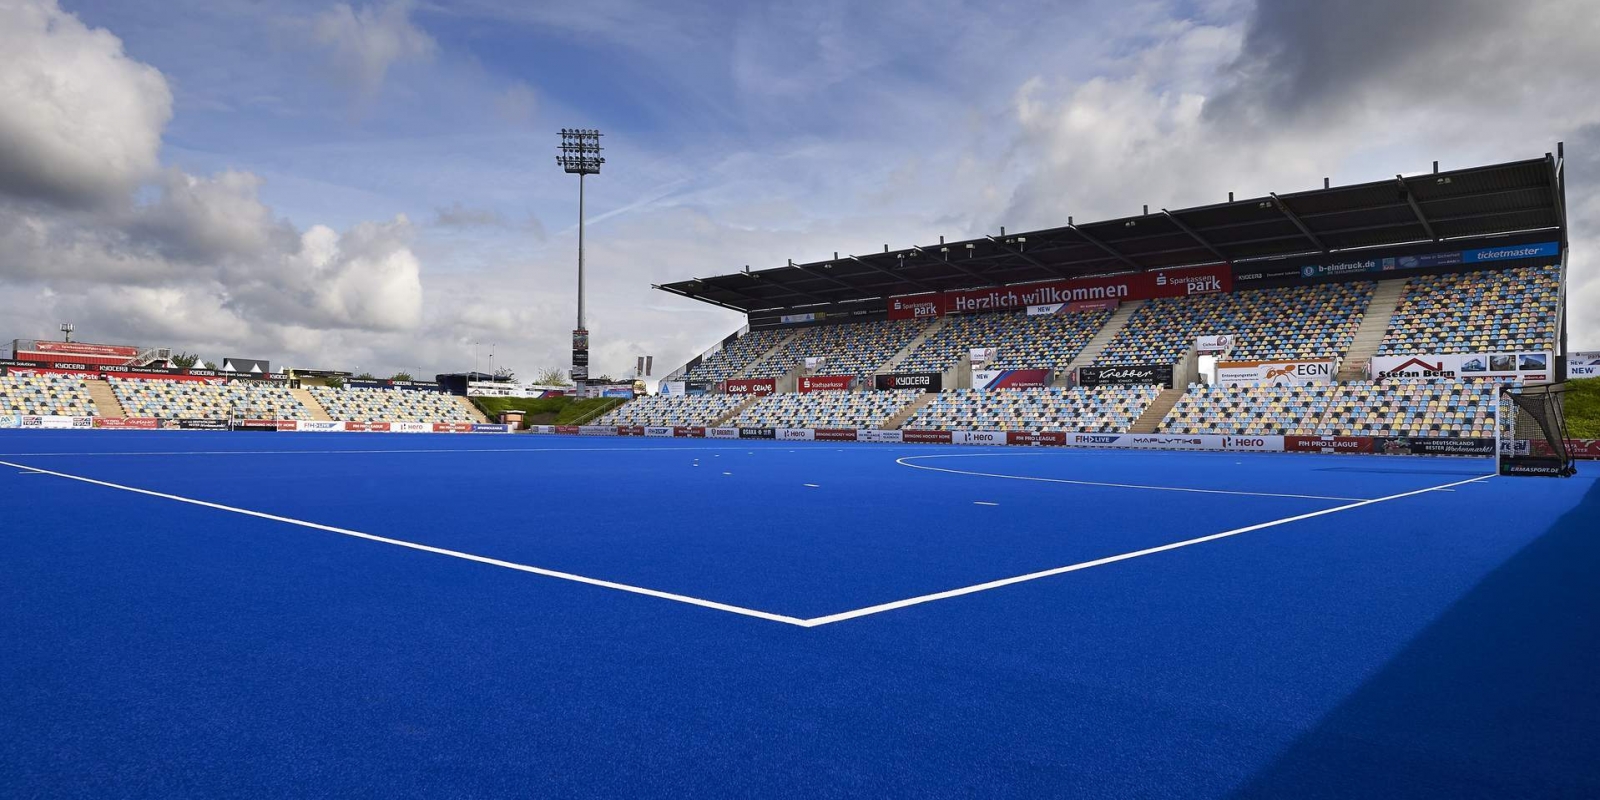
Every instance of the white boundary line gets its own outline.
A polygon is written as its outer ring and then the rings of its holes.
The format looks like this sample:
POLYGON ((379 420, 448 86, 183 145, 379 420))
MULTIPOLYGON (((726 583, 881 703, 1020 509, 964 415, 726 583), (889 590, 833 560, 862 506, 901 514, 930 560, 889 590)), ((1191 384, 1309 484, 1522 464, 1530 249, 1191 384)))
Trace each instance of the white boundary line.
POLYGON ((804 620, 807 627, 814 627, 974 593, 1132 559, 1213 541, 1267 528, 1439 490, 1483 480, 1495 476, 1486 475, 1451 483, 1352 503, 1186 540, 1051 569, 877 605, 831 615, 804 620))
POLYGON ((936 467, 910 463, 915 460, 938 458, 1005 457, 1051 455, 1043 453, 966 453, 962 454, 936 454, 907 456, 896 459, 897 464, 912 468, 961 475, 1086 486, 1239 496, 1270 497, 1338 501, 1359 501, 1365 498, 1297 494, 1192 488, 1091 481, 1010 475, 936 467))
POLYGON ((1050 569, 808 619, 783 615, 667 592, 553 570, 261 512, 4 461, 0 465, 84 483, 297 526, 572 582, 610 589, 806 628, 812 628, 1082 570, 1200 544, 1255 531, 1389 501, 1447 489, 1496 477, 1491 474, 1292 516, 1209 535, 1050 569))
POLYGON ((726 612, 804 627, 808 627, 802 619, 702 599, 563 572, 402 540, 215 503, 7 462, 0 461, 0 465, 9 466, 85 483, 268 520, 357 538, 563 580, 684 603, 726 612))

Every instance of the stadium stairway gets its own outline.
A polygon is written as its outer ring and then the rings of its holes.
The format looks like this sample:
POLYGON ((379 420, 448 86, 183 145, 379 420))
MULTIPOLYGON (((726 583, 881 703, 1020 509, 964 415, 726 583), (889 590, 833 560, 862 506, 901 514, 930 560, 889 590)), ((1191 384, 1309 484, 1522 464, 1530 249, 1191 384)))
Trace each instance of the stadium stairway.
POLYGON ((737 405, 711 422, 705 427, 720 427, 727 426, 731 420, 735 419, 758 400, 760 399, 758 396, 752 395, 747 397, 737 405))
POLYGON ((98 417, 126 417, 126 412, 116 397, 111 387, 109 381, 101 379, 92 379, 84 381, 98 417))
POLYGON ((313 421, 331 421, 331 417, 322 405, 307 388, 291 388, 290 392, 309 412, 313 421))
POLYGON ((1173 388, 1163 390, 1150 404, 1129 429, 1129 433, 1140 434, 1148 434, 1155 433, 1159 424, 1173 408, 1184 393, 1185 389, 1173 388))
POLYGON ((1136 311, 1144 305, 1144 300, 1135 300, 1122 303, 1102 327, 1090 340, 1079 353, 1055 379, 1055 386, 1071 386, 1071 377, 1075 375, 1078 367, 1093 364, 1106 347, 1126 325, 1136 311))
POLYGON ((741 370, 729 379, 738 379, 747 377, 752 369, 762 364, 776 352, 802 333, 806 329, 797 329, 781 339, 755 359, 750 362, 741 370))
POLYGON ((899 428, 920 410, 938 397, 938 392, 926 392, 921 394, 911 403, 884 421, 880 427, 884 430, 894 430, 899 428))
POLYGON ((886 362, 877 369, 875 373, 893 373, 907 357, 928 339, 944 327, 948 318, 941 316, 934 319, 915 337, 886 362))
POLYGON ((1349 350, 1345 355, 1335 379, 1340 382, 1367 380, 1366 368, 1385 336, 1394 313, 1404 293, 1406 279, 1392 279, 1378 282, 1349 350))
POLYGON ((462 406, 471 419, 480 423, 487 423, 492 422, 487 417, 468 397, 458 395, 454 397, 462 406))

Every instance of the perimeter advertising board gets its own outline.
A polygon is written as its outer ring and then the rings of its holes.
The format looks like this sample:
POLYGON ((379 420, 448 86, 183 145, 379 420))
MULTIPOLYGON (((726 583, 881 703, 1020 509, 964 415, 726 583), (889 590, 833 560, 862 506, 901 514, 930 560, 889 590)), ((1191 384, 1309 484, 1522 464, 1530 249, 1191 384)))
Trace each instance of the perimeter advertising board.
POLYGON ((1331 383, 1335 370, 1335 363, 1331 361, 1270 360, 1272 361, 1259 361, 1217 362, 1217 384, 1224 386, 1251 386, 1260 385, 1283 386, 1301 386, 1331 383))
POLYGON ((1371 373, 1375 380, 1402 378, 1434 378, 1454 380, 1468 378, 1501 378, 1518 379, 1529 382, 1548 382, 1551 378, 1552 355, 1548 352, 1506 352, 1502 353, 1429 354, 1374 357, 1371 361, 1371 373))
POLYGON ((1568 354, 1567 363, 1567 380, 1587 378, 1600 376, 1600 351, 1589 351, 1587 352, 1573 352, 1568 354))
POLYGON ((890 319, 908 319, 943 315, 1018 310, 1033 306, 1080 303, 1099 303, 1227 292, 1232 290, 1232 270, 1226 263, 1199 267, 1134 273, 1014 286, 889 298, 888 310, 890 319))
POLYGON ((1046 369, 982 370, 975 369, 972 373, 974 389, 1019 389, 1051 386, 1053 376, 1052 370, 1046 369))
POLYGON ((776 390, 776 380, 772 378, 758 378, 756 379, 731 379, 723 382, 724 392, 731 395, 746 395, 763 396, 773 394, 776 390))
POLYGON ((917 373, 899 373, 874 376, 874 386, 876 390, 914 389, 925 392, 938 392, 942 390, 942 373, 934 372, 919 372, 917 373))
POLYGON ((1174 378, 1174 369, 1172 365, 1105 365, 1081 367, 1077 370, 1078 384, 1086 387, 1136 385, 1158 385, 1171 389, 1174 378))

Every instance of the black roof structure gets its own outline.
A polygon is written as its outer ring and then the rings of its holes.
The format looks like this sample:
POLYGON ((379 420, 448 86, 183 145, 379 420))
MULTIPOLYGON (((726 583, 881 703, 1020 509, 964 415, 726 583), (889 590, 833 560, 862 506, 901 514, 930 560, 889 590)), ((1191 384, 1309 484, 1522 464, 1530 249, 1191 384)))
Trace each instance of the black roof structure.
POLYGON ((675 282, 654 288, 742 312, 769 312, 938 291, 976 288, 1194 265, 1269 260, 1372 248, 1546 231, 1556 232, 1564 248, 1567 240, 1562 156, 1559 151, 1541 158, 1292 193, 1154 213, 1061 227, 938 244, 675 282))

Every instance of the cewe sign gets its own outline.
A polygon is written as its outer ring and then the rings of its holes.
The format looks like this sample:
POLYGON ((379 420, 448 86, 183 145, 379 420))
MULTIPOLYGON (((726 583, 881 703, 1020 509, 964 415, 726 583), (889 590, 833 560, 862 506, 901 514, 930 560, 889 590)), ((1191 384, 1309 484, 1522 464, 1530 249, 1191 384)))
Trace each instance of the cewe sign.
POLYGON ((776 390, 776 380, 772 378, 762 378, 758 379, 732 379, 725 381, 723 385, 725 393, 733 395, 748 395, 763 396, 773 394, 776 390))

